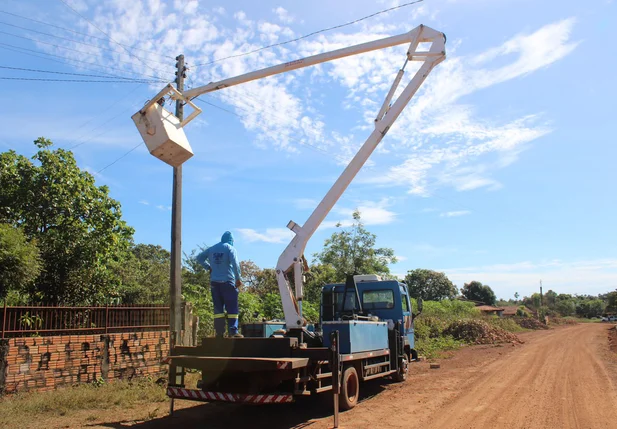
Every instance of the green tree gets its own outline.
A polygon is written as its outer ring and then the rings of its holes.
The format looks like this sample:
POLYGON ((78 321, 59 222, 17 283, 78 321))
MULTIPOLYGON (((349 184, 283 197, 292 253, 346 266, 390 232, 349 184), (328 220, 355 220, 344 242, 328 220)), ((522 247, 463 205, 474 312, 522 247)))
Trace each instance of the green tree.
POLYGON ((22 291, 31 285, 39 275, 41 270, 41 265, 40 254, 35 241, 28 242, 22 230, 7 224, 0 224, 0 299, 4 299, 10 290, 18 292, 22 291))
POLYGON ((438 272, 427 269, 417 269, 408 271, 404 281, 408 285, 410 296, 414 298, 422 298, 423 300, 438 301, 445 299, 452 299, 456 297, 457 293, 457 288, 448 278, 443 272, 438 272))
POLYGON ((606 305, 605 312, 613 314, 617 313, 617 291, 614 291, 607 294, 606 295, 606 299, 607 303, 606 305))
POLYGON ((571 316, 575 314, 576 310, 576 306, 573 300, 558 300, 556 305, 555 308, 556 311, 563 316, 571 316))
POLYGON ((554 309, 557 303, 557 299, 558 295, 557 293, 551 290, 548 290, 544 295, 543 301, 545 305, 552 309, 554 309))
POLYGON ((331 265, 327 264, 314 264, 309 267, 309 271, 306 276, 306 280, 304 286, 304 300, 309 302, 318 306, 321 300, 321 290, 325 285, 330 284, 337 283, 340 279, 336 272, 335 268, 331 265))
POLYGON ((119 282, 115 272, 107 268, 127 256, 131 242, 133 231, 121 218, 120 204, 109 196, 109 188, 96 186, 94 178, 90 173, 80 170, 71 152, 61 149, 51 150, 52 142, 42 137, 34 141, 39 151, 30 159, 11 150, 0 154, 0 222, 20 226, 28 239, 36 239, 40 250, 43 268, 36 282, 36 287, 30 288, 30 298, 34 301, 56 304, 91 304, 103 302, 110 295, 117 294, 119 282))
POLYGON ((465 298, 476 301, 479 301, 489 305, 494 305, 496 301, 496 297, 492 289, 488 285, 484 285, 480 282, 476 281, 473 281, 469 283, 465 283, 463 288, 460 289, 461 293, 465 298))
POLYGON ((321 252, 314 255, 320 264, 329 264, 334 268, 337 275, 337 281, 344 281, 346 274, 369 274, 388 275, 390 271, 388 265, 397 262, 393 249, 387 248, 376 248, 376 235, 367 231, 361 221, 360 211, 355 210, 353 214, 353 223, 350 228, 345 229, 338 224, 339 231, 332 234, 330 238, 325 240, 324 248, 321 252))
POLYGON ((169 302, 170 266, 170 252, 160 246, 147 244, 137 244, 132 247, 128 256, 123 260, 115 264, 115 268, 118 274, 121 284, 118 292, 121 303, 132 304, 161 304, 169 302))

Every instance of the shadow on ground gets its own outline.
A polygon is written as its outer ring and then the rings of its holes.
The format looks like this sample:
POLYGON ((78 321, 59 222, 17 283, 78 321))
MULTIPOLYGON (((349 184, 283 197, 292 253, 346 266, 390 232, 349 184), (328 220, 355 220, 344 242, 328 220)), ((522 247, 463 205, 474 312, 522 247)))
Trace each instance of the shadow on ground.
MULTIPOLYGON (((290 404, 240 405, 221 403, 208 403, 175 411, 173 416, 167 416, 145 422, 123 421, 96 424, 96 426, 117 429, 129 427, 143 429, 157 429, 174 427, 191 428, 197 428, 206 427, 210 429, 256 428, 283 429, 299 429, 313 427, 316 420, 332 417, 333 409, 332 394, 324 393, 315 397, 301 398, 296 402, 290 404)), ((382 392, 390 382, 389 380, 375 380, 361 385, 360 407, 366 401, 382 392)))

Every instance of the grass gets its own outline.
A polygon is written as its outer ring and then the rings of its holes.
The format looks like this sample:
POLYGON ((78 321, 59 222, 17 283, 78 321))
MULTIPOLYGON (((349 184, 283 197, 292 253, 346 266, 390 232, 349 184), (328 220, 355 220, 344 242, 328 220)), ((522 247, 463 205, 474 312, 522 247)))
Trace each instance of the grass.
MULTIPOLYGON (((137 405, 158 403, 166 401, 165 388, 151 381, 141 380, 136 382, 117 381, 112 383, 104 383, 100 385, 84 384, 48 392, 37 392, 9 395, 0 400, 0 427, 8 427, 18 421, 29 420, 37 416, 64 416, 80 410, 105 410, 117 407, 129 408, 137 405)), ((97 419, 96 413, 88 416, 88 420, 93 421, 97 419)))

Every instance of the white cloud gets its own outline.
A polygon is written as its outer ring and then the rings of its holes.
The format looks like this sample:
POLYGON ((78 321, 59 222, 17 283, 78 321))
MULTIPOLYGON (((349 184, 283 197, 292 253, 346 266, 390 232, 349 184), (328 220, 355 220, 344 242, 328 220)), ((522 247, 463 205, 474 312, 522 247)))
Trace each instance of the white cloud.
MULTIPOLYGON (((533 114, 498 122, 491 119, 478 118, 473 105, 459 103, 462 97, 497 84, 521 77, 545 67, 571 53, 578 44, 569 40, 575 19, 566 19, 543 27, 533 33, 516 35, 500 46, 467 57, 456 57, 451 50, 458 42, 449 44, 449 58, 436 68, 394 126, 367 167, 383 162, 380 166, 385 173, 361 180, 365 183, 407 187, 410 193, 428 196, 434 187, 449 186, 461 191, 483 188, 499 189, 502 185, 490 176, 494 171, 513 162, 528 143, 551 131, 540 114, 533 114)), ((368 26, 363 24, 353 33, 331 32, 298 42, 294 47, 282 46, 204 66, 214 60, 256 49, 271 41, 293 34, 293 19, 283 7, 272 9, 279 22, 255 21, 243 11, 235 12, 233 25, 225 26, 220 21, 221 8, 209 12, 197 6, 197 2, 177 1, 171 4, 157 0, 130 1, 110 0, 93 9, 93 21, 115 40, 128 46, 139 46, 132 56, 114 43, 103 39, 94 47, 67 43, 67 47, 78 49, 82 52, 61 51, 48 45, 39 48, 82 61, 84 50, 93 55, 92 60, 101 66, 113 64, 132 75, 173 76, 173 59, 180 50, 190 59, 190 77, 194 83, 209 82, 259 69, 291 59, 373 40, 408 30, 407 23, 394 25, 377 21, 368 26)), ((212 95, 230 106, 239 115, 242 125, 254 135, 254 144, 264 148, 271 147, 295 154, 304 143, 334 154, 330 158, 346 164, 364 140, 364 134, 358 138, 350 130, 369 130, 384 93, 388 91, 404 53, 404 46, 345 58, 314 68, 259 80, 217 92, 212 95), (346 91, 343 107, 361 112, 363 120, 346 128, 341 124, 330 130, 320 112, 324 99, 315 97, 301 79, 304 75, 319 86, 316 91, 333 88, 332 80, 346 91)), ((422 5, 412 12, 418 16, 430 16, 428 5, 422 5)), ((84 24, 83 30, 100 37, 98 30, 84 24)), ((93 38, 83 38, 93 44, 93 38)))
MULTIPOLYGON (((502 185, 490 176, 493 171, 511 164, 528 143, 552 131, 539 114, 530 114, 513 120, 496 122, 495 120, 477 118, 473 105, 460 103, 461 98, 478 91, 528 74, 544 68, 571 53, 579 43, 569 41, 575 19, 568 19, 549 24, 530 34, 515 36, 500 46, 475 55, 460 57, 450 54, 448 59, 436 68, 388 134, 388 144, 404 161, 389 168, 387 174, 364 178, 362 182, 386 185, 407 186, 411 194, 428 195, 433 187, 451 186, 460 191, 482 188, 499 189, 502 185)), ((362 106, 362 100, 375 98, 377 90, 380 94, 387 90, 393 77, 392 63, 396 62, 399 54, 392 49, 338 60, 329 74, 350 91, 348 98, 350 106, 362 106)), ((321 49, 338 47, 347 44, 344 36, 320 39, 321 49)), ((364 109, 365 129, 369 129, 376 107, 364 109)))
POLYGON ((139 203, 143 205, 150 205, 150 203, 148 201, 144 200, 140 200, 139 203))
POLYGON ((256 230, 247 228, 238 228, 237 230, 243 239, 249 242, 283 243, 287 243, 293 238, 294 234, 292 231, 286 228, 268 228, 263 232, 257 232, 256 230))
POLYGON ((272 10, 277 16, 280 21, 286 24, 290 24, 294 22, 295 18, 294 17, 290 15, 288 11, 282 7, 278 7, 272 10))
POLYGON ((389 199, 385 198, 377 202, 369 201, 363 201, 353 208, 335 207, 326 221, 322 222, 320 229, 333 228, 339 224, 343 227, 347 227, 353 225, 353 212, 356 210, 360 211, 361 221, 364 225, 382 225, 391 223, 395 221, 397 214, 392 211, 387 209, 391 204, 389 199))
POLYGON ((454 211, 444 212, 440 213, 439 217, 448 217, 446 218, 453 217, 458 217, 466 215, 471 214, 471 211, 466 210, 462 210, 460 211, 454 211))
POLYGON ((444 271, 451 280, 460 286, 472 280, 477 280, 491 286, 498 296, 507 298, 513 296, 514 292, 527 296, 539 291, 539 280, 543 281, 544 292, 551 289, 559 293, 595 294, 608 292, 617 288, 617 259, 610 258, 592 260, 564 261, 556 259, 536 262, 528 261, 514 263, 438 270, 444 271))
POLYGON ((156 208, 163 211, 171 211, 171 206, 157 205, 156 208))

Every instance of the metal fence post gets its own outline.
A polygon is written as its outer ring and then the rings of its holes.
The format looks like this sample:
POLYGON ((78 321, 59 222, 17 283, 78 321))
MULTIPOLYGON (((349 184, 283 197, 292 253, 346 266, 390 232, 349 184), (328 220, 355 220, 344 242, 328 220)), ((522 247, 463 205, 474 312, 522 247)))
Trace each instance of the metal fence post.
POLYGON ((6 297, 4 301, 3 311, 3 315, 2 332, 2 337, 0 338, 4 339, 5 337, 6 320, 7 316, 7 304, 6 297))
POLYGON ((339 342, 339 330, 331 332, 330 336, 331 348, 331 357, 332 383, 332 388, 334 404, 334 423, 333 428, 335 429, 339 427, 339 405, 340 383, 340 365, 339 342))

